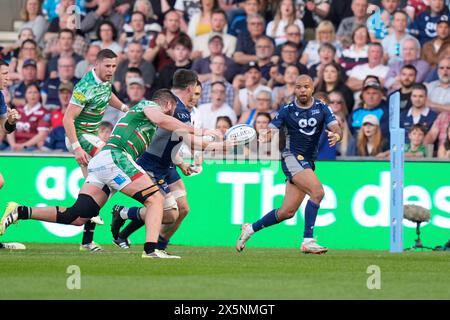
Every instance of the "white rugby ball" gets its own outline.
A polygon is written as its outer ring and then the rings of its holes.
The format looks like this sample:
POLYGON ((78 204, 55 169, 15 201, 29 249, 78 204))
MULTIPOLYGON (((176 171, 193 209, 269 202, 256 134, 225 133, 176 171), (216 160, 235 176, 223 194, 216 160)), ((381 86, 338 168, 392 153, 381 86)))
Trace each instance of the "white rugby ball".
POLYGON ((237 143, 237 145, 242 145, 248 143, 253 140, 256 136, 256 132, 254 128, 253 127, 246 124, 238 124, 228 129, 225 134, 225 140, 228 140, 235 139, 237 143))

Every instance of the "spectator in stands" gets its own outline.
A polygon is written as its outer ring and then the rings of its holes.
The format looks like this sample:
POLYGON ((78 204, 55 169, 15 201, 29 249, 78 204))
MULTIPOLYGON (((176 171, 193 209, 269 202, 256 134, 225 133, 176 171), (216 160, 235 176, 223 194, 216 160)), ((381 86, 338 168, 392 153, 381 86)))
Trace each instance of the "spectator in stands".
POLYGON ((28 39, 23 42, 21 46, 18 58, 14 58, 11 60, 9 77, 11 81, 19 81, 23 80, 21 77, 21 71, 24 61, 29 60, 35 60, 37 63, 37 76, 40 81, 42 81, 45 79, 46 69, 46 61, 42 56, 38 47, 35 41, 28 39))
POLYGON ((116 30, 122 30, 124 22, 124 16, 114 10, 113 5, 115 0, 97 0, 97 9, 86 14, 85 18, 81 22, 81 31, 85 33, 90 40, 94 40, 96 38, 97 32, 101 23, 105 21, 110 21, 114 25, 116 30))
POLYGON ((362 101, 360 106, 355 108, 351 113, 349 117, 349 125, 354 137, 356 137, 358 131, 362 126, 364 117, 369 114, 375 115, 378 118, 380 127, 384 137, 389 137, 389 111, 386 103, 383 99, 384 95, 383 89, 380 83, 374 80, 370 80, 365 83, 362 94, 362 101))
POLYGON ((333 91, 328 95, 329 99, 329 103, 328 104, 332 110, 335 115, 338 122, 342 130, 343 135, 341 140, 336 146, 336 156, 343 156, 347 155, 347 151, 348 147, 352 141, 353 137, 350 131, 347 120, 348 116, 348 109, 344 97, 341 92, 337 91, 333 91))
POLYGON ((400 74, 400 81, 401 87, 397 90, 392 92, 387 100, 389 101, 391 95, 397 92, 401 93, 400 94, 400 111, 408 110, 411 106, 411 94, 413 85, 416 83, 416 78, 417 72, 416 68, 412 65, 406 65, 402 67, 400 74))
POLYGON ((286 35, 286 40, 285 42, 281 44, 276 46, 275 50, 275 54, 279 56, 281 55, 281 51, 284 43, 290 42, 296 44, 297 48, 297 57, 301 57, 305 48, 306 44, 304 40, 301 39, 303 39, 303 35, 300 28, 297 24, 293 23, 294 24, 288 24, 285 28, 284 30, 286 35))
POLYGON ((359 26, 356 26, 351 36, 351 46, 343 51, 339 61, 343 68, 346 72, 352 69, 357 65, 364 64, 368 62, 368 45, 370 38, 367 27, 363 25, 359 26))
POLYGON ((425 138, 424 144, 437 144, 438 146, 442 145, 445 141, 447 136, 447 131, 448 127, 450 124, 450 112, 441 112, 436 119, 433 124, 431 128, 428 132, 425 138))
POLYGON ((246 67, 244 76, 245 80, 245 84, 244 88, 240 89, 238 95, 236 95, 233 107, 236 115, 240 115, 244 112, 255 107, 255 100, 257 92, 264 89, 270 91, 270 88, 262 84, 262 76, 261 71, 259 67, 255 62, 250 62, 246 67))
MULTIPOLYGON (((314 84, 317 86, 319 79, 322 75, 324 67, 332 62, 336 61, 336 49, 332 44, 328 43, 323 43, 319 49, 319 62, 313 65, 308 69, 308 73, 314 81, 314 84)), ((339 64, 339 73, 342 80, 345 81, 346 77, 345 71, 339 64)))
POLYGON ((275 45, 279 45, 287 41, 285 30, 286 26, 292 24, 296 24, 300 29, 301 34, 304 35, 304 26, 302 21, 297 18, 297 14, 294 0, 282 0, 278 3, 274 19, 267 24, 266 35, 274 39, 275 41, 275 45))
POLYGON ((49 79, 45 81, 42 87, 41 94, 42 92, 42 99, 44 108, 48 110, 52 110, 59 107, 60 103, 58 95, 58 89, 60 84, 69 82, 75 85, 78 83, 79 79, 75 77, 75 63, 73 58, 69 56, 67 57, 59 57, 57 68, 58 68, 58 77, 49 79))
POLYGON ((356 139, 349 147, 347 155, 352 156, 369 156, 383 158, 387 156, 389 151, 389 147, 388 140, 384 138, 384 136, 380 127, 380 123, 378 117, 372 114, 367 114, 362 121, 362 127, 359 131, 356 139))
POLYGON ((297 47, 294 43, 287 42, 282 45, 281 57, 275 65, 271 67, 270 71, 270 75, 271 79, 269 81, 268 85, 272 87, 279 86, 284 84, 284 73, 288 65, 294 65, 300 70, 300 74, 306 74, 308 71, 305 65, 302 64, 298 61, 299 59, 297 47))
POLYGON ((450 21, 450 14, 449 10, 445 5, 445 0, 430 0, 429 3, 429 9, 418 16, 416 18, 411 26, 411 33, 415 35, 419 40, 421 45, 423 45, 437 36, 437 23, 441 20, 450 21))
POLYGON ((260 14, 254 14, 248 17, 247 22, 248 32, 241 32, 238 36, 237 42, 236 51, 233 57, 236 63, 243 65, 247 64, 252 61, 256 61, 257 60, 255 47, 257 39, 264 34, 265 26, 265 20, 260 14))
POLYGON ((140 43, 133 43, 133 42, 129 44, 127 54, 126 52, 127 59, 121 62, 118 66, 116 70, 114 80, 115 78, 114 87, 119 93, 121 89, 126 87, 125 79, 125 75, 128 69, 132 67, 140 68, 147 88, 150 88, 154 81, 155 75, 155 70, 153 64, 146 62, 143 58, 143 49, 140 43))
POLYGON ((368 47, 368 62, 369 63, 355 66, 351 71, 350 69, 347 73, 349 78, 346 83, 349 88, 355 93, 354 96, 355 101, 359 101, 364 79, 369 75, 373 75, 378 77, 381 84, 383 85, 387 74, 390 68, 382 64, 383 54, 383 48, 380 43, 370 43, 368 47))
POLYGON ((92 45, 94 44, 90 45, 85 55, 85 59, 76 64, 75 71, 75 77, 81 79, 85 74, 93 69, 95 65, 96 58, 98 53, 101 49, 98 45, 92 45))
POLYGON ((211 78, 202 84, 202 93, 199 104, 204 104, 210 102, 211 91, 212 89, 212 84, 219 81, 225 84, 226 90, 226 96, 225 101, 228 105, 232 106, 234 102, 234 98, 235 94, 233 86, 226 80, 224 76, 226 68, 225 59, 224 55, 218 55, 211 58, 211 62, 210 66, 211 72, 211 78))
POLYGON ((404 154, 406 158, 422 158, 426 157, 426 148, 424 144, 423 145, 425 135, 427 130, 420 124, 415 124, 407 130, 408 134, 408 142, 404 146, 404 154))
POLYGON ((288 65, 285 70, 284 75, 284 82, 285 82, 284 86, 278 86, 273 88, 274 104, 273 109, 277 110, 283 106, 293 101, 295 94, 294 95, 295 88, 295 84, 296 80, 300 74, 299 69, 294 65, 288 65))
POLYGON ((190 59, 192 48, 192 43, 190 39, 186 34, 182 36, 178 37, 177 41, 173 45, 173 58, 174 62, 167 65, 160 73, 154 85, 158 88, 171 88, 173 76, 176 71, 180 69, 191 69, 192 65, 192 61, 190 59))
POLYGON ((340 22, 339 27, 336 34, 337 40, 341 42, 344 48, 346 48, 350 46, 352 42, 352 38, 354 37, 354 32, 356 28, 362 25, 366 25, 368 4, 368 0, 353 0, 351 5, 351 9, 353 13, 353 16, 345 18, 340 22))
POLYGON ((438 80, 431 82, 427 84, 428 94, 429 99, 428 104, 431 108, 438 112, 450 112, 450 56, 447 56, 440 61, 438 65, 438 80))
POLYGON ((381 0, 381 6, 380 11, 381 21, 379 26, 375 25, 370 25, 369 29, 369 33, 371 37, 371 42, 378 42, 383 40, 390 33, 389 31, 392 27, 393 18, 393 14, 399 9, 400 4, 400 0, 381 0))
POLYGON ((385 37, 381 42, 383 46, 385 54, 384 61, 389 65, 396 61, 401 61, 401 56, 402 49, 401 45, 405 39, 414 38, 409 34, 407 32, 408 16, 406 12, 401 10, 397 10, 393 15, 392 28, 393 32, 385 37))
MULTIPOLYGON (((155 8, 152 3, 148 0, 137 0, 134 4, 132 12, 142 12, 144 19, 143 24, 143 31, 150 41, 155 37, 156 37, 158 33, 162 31, 163 17, 161 14, 161 2, 158 1, 159 6, 158 7, 159 12, 156 14, 155 8)), ((123 30, 127 36, 132 38, 135 37, 133 28, 131 23, 126 23, 123 28, 123 30)), ((170 5, 166 1, 162 1, 163 6, 167 4, 167 6, 163 9, 167 11, 171 9, 170 5)), ((148 43, 145 48, 146 50, 148 47, 148 43)), ((138 39, 140 38, 138 34, 138 39)))
POLYGON ((213 35, 217 34, 221 36, 223 40, 223 49, 222 53, 226 55, 231 58, 236 50, 237 38, 231 35, 226 33, 227 19, 226 13, 221 9, 215 9, 211 15, 211 26, 212 30, 211 33, 204 34, 196 37, 193 43, 193 51, 191 57, 193 60, 206 57, 210 55, 209 46, 209 41, 213 35))
POLYGON ((322 21, 317 28, 315 34, 315 40, 309 41, 306 47, 300 60, 300 62, 310 68, 311 66, 320 62, 319 53, 319 49, 323 43, 327 42, 332 44, 336 49, 336 54, 339 58, 341 54, 341 47, 338 41, 336 41, 335 30, 334 25, 329 21, 322 21))
POLYGON ((144 50, 148 48, 151 40, 156 37, 157 33, 162 31, 162 28, 156 22, 150 30, 146 29, 146 17, 143 12, 138 11, 132 12, 130 24, 124 24, 124 30, 121 35, 119 41, 120 47, 126 51, 129 43, 133 42, 137 42, 142 45, 144 50))
POLYGON ((227 116, 218 116, 216 120, 215 129, 216 129, 222 134, 222 138, 224 138, 225 134, 228 129, 232 127, 232 120, 227 116))
POLYGON ((31 28, 23 28, 19 33, 18 39, 15 43, 5 47, 0 47, 0 55, 3 60, 7 61, 11 61, 12 58, 18 59, 20 51, 21 46, 24 41, 29 39, 31 40, 35 40, 35 37, 31 28))
POLYGON ((25 105, 25 92, 28 85, 34 83, 38 83, 37 74, 37 65, 36 61, 30 59, 25 61, 24 62, 22 68, 22 81, 10 87, 10 92, 12 100, 11 103, 15 106, 21 106, 25 105))
POLYGON ((57 54, 49 60, 47 68, 47 72, 50 78, 54 78, 58 77, 58 62, 61 57, 72 57, 76 64, 84 59, 82 57, 74 52, 73 48, 75 37, 74 32, 68 29, 64 29, 59 32, 58 38, 58 47, 57 54))
POLYGON ((225 85, 221 82, 214 82, 211 87, 211 103, 201 104, 198 108, 199 113, 203 127, 209 129, 214 129, 216 125, 217 118, 220 116, 228 116, 231 120, 233 125, 236 123, 237 119, 236 115, 233 110, 232 107, 225 103, 225 99, 226 95, 225 90, 226 90, 225 85))
POLYGON ((26 90, 25 101, 25 106, 20 106, 16 109, 20 113, 20 118, 17 122, 16 129, 13 133, 7 135, 7 140, 12 151, 32 151, 42 146, 49 132, 50 126, 50 117, 47 111, 42 107, 39 88, 37 84, 29 84, 26 90))
POLYGON ((42 10, 42 5, 40 0, 26 0, 23 8, 21 12, 21 17, 24 23, 21 27, 21 29, 27 28, 31 28, 35 37, 36 43, 41 47, 43 47, 43 41, 44 35, 47 29, 48 23, 43 15, 42 10))
POLYGON ((220 9, 219 5, 218 0, 201 0, 200 3, 200 12, 199 12, 192 16, 190 20, 189 20, 187 33, 192 40, 195 41, 197 37, 212 32, 212 27, 211 23, 212 13, 215 10, 220 9))
POLYGON ((316 88, 316 92, 323 92, 328 94, 334 91, 340 91, 344 96, 346 104, 349 108, 350 111, 353 110, 354 101, 353 92, 346 86, 344 81, 340 75, 340 67, 336 62, 332 62, 324 66, 323 72, 319 77, 318 84, 316 88))
POLYGON ((59 94, 60 107, 56 109, 51 112, 51 121, 50 119, 51 130, 48 136, 45 141, 44 145, 40 150, 47 151, 68 151, 65 142, 65 130, 63 125, 63 121, 64 115, 70 102, 71 97, 73 90, 73 84, 69 82, 67 83, 61 83, 58 88, 59 94))
POLYGON ((127 80, 127 90, 128 102, 127 102, 130 108, 134 106, 144 99, 146 90, 144 80, 140 77, 134 77, 136 78, 131 78, 127 80))
POLYGON ((400 82, 400 74, 401 68, 405 65, 410 64, 414 66, 417 71, 416 82, 423 82, 426 76, 430 69, 428 63, 420 59, 420 45, 418 41, 414 38, 407 38, 402 41, 402 61, 396 61, 390 65, 388 74, 387 74, 385 82, 385 87, 390 91, 399 89, 401 85, 400 82))
POLYGON ((99 24, 96 34, 97 34, 97 41, 92 42, 93 45, 97 45, 102 49, 109 49, 111 50, 122 59, 123 47, 117 42, 118 38, 118 32, 115 26, 111 21, 105 20, 99 24))
POLYGON ((268 81, 271 78, 270 73, 271 68, 275 65, 272 62, 272 58, 274 54, 274 45, 273 41, 270 37, 266 36, 261 36, 256 42, 256 55, 257 59, 256 62, 260 68, 262 73, 263 78, 268 81))
MULTIPOLYGON (((305 18, 310 20, 306 27, 314 28, 319 24, 325 19, 326 19, 330 12, 330 6, 331 0, 301 0, 304 4, 305 18)), ((343 5, 340 2, 339 5, 343 5)))
MULTIPOLYGON (((407 133, 411 127, 417 124, 423 125, 426 134, 431 128, 438 115, 427 106, 427 89, 425 85, 419 83, 412 86, 412 91, 410 97, 412 105, 410 109, 405 109, 400 115, 400 126, 406 129, 407 133)), ((410 142, 407 136, 406 138, 406 142, 410 142)))
POLYGON ((348 118, 347 117, 350 111, 346 103, 345 97, 341 91, 333 91, 328 94, 329 102, 328 104, 333 112, 333 113, 338 114, 342 114, 344 118, 348 118))
POLYGON ((266 112, 259 112, 254 118, 252 126, 253 126, 256 132, 257 136, 249 145, 245 145, 244 149, 244 153, 248 158, 253 159, 268 159, 272 154, 272 148, 271 150, 272 144, 269 142, 263 142, 259 141, 259 137, 262 131, 267 130, 272 119, 270 113, 266 112))
POLYGON ((450 22, 448 21, 440 20, 437 24, 437 30, 436 32, 437 36, 431 40, 425 43, 422 49, 422 54, 421 58, 429 63, 432 68, 436 67, 439 61, 438 58, 440 53, 445 46, 450 46, 450 22))
POLYGON ((446 138, 443 144, 440 145, 438 151, 438 158, 443 159, 450 159, 450 123, 449 126, 447 128, 447 133, 446 138))
POLYGON ((243 11, 239 14, 235 15, 229 22, 229 33, 234 36, 238 37, 240 33, 248 32, 249 30, 247 21, 249 17, 259 13, 260 9, 261 0, 244 0, 243 11))
POLYGON ((67 12, 70 7, 74 5, 77 5, 81 12, 84 13, 84 6, 83 8, 84 1, 82 0, 43 0, 42 3, 43 3, 42 8, 44 13, 47 17, 50 22, 57 20, 62 15, 67 12))
POLYGON ((180 15, 176 11, 172 10, 166 13, 164 20, 164 26, 163 31, 158 34, 156 38, 152 39, 149 46, 149 50, 145 51, 144 59, 148 62, 153 62, 154 65, 157 72, 160 72, 164 67, 173 62, 172 58, 172 50, 173 44, 182 33, 180 27, 180 15))
POLYGON ((255 98, 256 102, 254 108, 243 113, 240 118, 239 123, 247 124, 248 125, 253 126, 255 122, 258 115, 262 113, 270 114, 272 110, 272 96, 271 92, 263 89, 263 90, 258 91, 255 98))
POLYGON ((199 80, 202 82, 210 80, 212 75, 210 65, 213 57, 218 56, 223 56, 225 59, 225 63, 226 67, 224 75, 228 82, 232 82, 235 75, 239 73, 240 66, 234 62, 234 60, 222 54, 224 45, 222 36, 218 34, 213 34, 208 42, 208 47, 210 54, 209 56, 204 58, 198 59, 194 61, 192 66, 192 70, 197 72, 199 76, 199 80))
MULTIPOLYGON (((135 67, 130 67, 125 74, 125 83, 129 84, 128 83, 131 79, 136 78, 141 78, 142 80, 142 73, 140 69, 135 67)), ((129 105, 130 98, 129 98, 127 93, 128 85, 123 87, 122 86, 121 90, 118 95, 118 98, 126 104, 129 105)), ((147 87, 146 90, 146 96, 149 92, 153 92, 152 88, 148 89, 147 87)))
POLYGON ((179 16, 181 20, 181 26, 183 31, 187 32, 188 26, 189 21, 197 14, 201 14, 201 0, 176 0, 175 5, 174 3, 174 8, 179 15, 179 16))
POLYGON ((348 17, 351 17, 353 13, 352 14, 351 6, 352 0, 332 0, 328 2, 330 3, 326 17, 329 20, 334 24, 335 28, 338 28, 339 25, 342 20, 348 17))
POLYGON ((163 25, 164 19, 164 15, 169 11, 174 9, 175 0, 136 0, 133 11, 138 11, 142 12, 146 15, 147 19, 156 19, 159 25, 163 25))
POLYGON ((428 0, 407 0, 406 7, 405 5, 405 10, 408 14, 411 20, 414 20, 416 16, 417 17, 422 13, 426 11, 428 6, 428 0))

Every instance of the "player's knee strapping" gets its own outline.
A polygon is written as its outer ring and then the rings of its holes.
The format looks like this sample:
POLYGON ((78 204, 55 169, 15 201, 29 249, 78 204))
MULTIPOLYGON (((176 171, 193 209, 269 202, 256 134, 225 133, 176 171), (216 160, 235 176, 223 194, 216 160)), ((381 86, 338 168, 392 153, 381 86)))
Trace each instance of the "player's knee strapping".
POLYGON ((155 184, 142 190, 138 192, 137 192, 133 195, 133 199, 134 199, 141 203, 141 204, 145 204, 146 200, 154 194, 159 191, 159 189, 158 185, 155 184))
POLYGON ((185 190, 175 190, 171 192, 174 198, 177 199, 187 196, 185 195, 187 194, 185 190))
POLYGON ((174 196, 172 195, 168 195, 170 196, 166 196, 164 202, 164 211, 169 210, 178 210, 178 206, 174 196))
POLYGON ((56 207, 57 211, 57 215, 56 220, 57 223, 66 224, 70 224, 78 218, 90 218, 94 217, 98 215, 100 211, 100 207, 91 196, 84 194, 79 194, 79 195, 74 205, 62 212, 60 211, 59 207, 56 207))

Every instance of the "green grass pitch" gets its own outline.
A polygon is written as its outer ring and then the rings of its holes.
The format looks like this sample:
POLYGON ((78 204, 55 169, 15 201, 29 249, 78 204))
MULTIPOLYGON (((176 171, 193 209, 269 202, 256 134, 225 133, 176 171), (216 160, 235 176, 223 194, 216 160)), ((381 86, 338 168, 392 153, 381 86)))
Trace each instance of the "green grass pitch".
POLYGON ((100 253, 80 252, 77 245, 27 244, 27 251, 0 250, 0 299, 231 299, 419 299, 450 299, 450 254, 445 252, 407 252, 400 254, 378 251, 332 251, 322 256, 301 254, 299 250, 281 249, 248 248, 242 253, 238 254, 231 248, 170 246, 170 252, 183 256, 181 260, 141 259, 142 245, 134 245, 128 250, 122 250, 111 245, 105 246, 105 251, 100 253), (67 268, 71 265, 78 265, 81 271, 81 289, 69 290, 66 285, 68 277, 67 268), (373 265, 380 267, 380 289, 367 289, 367 281, 372 274, 367 273, 368 267, 373 265))

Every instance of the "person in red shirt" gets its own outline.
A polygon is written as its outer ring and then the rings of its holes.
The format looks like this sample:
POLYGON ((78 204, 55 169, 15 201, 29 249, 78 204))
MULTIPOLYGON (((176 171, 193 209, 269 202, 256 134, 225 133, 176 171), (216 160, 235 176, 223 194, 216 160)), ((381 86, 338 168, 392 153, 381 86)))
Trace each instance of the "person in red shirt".
POLYGON ((20 151, 24 150, 28 151, 32 151, 38 148, 42 147, 50 129, 50 115, 42 106, 41 102, 40 89, 37 84, 31 84, 27 86, 25 96, 25 106, 18 106, 17 109, 20 115, 20 119, 17 123, 15 132, 7 136, 8 142, 12 151, 20 151))
POLYGON ((60 108, 56 109, 51 112, 51 118, 50 122, 51 126, 51 129, 54 129, 58 127, 63 126, 63 120, 64 114, 69 104, 73 90, 74 85, 70 82, 66 83, 61 83, 58 88, 60 104, 60 108))

